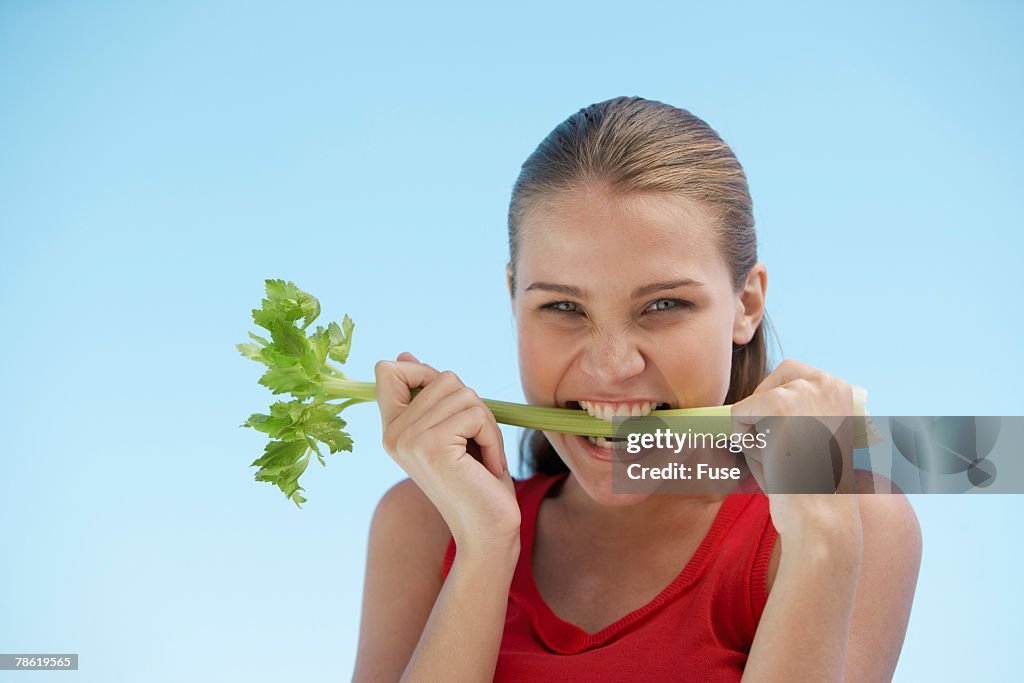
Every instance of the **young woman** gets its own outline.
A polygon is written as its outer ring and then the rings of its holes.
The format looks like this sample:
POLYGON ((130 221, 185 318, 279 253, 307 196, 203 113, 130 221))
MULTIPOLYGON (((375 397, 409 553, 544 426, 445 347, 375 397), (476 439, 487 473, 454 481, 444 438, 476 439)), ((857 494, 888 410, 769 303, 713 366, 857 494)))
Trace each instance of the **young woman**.
MULTIPOLYGON (((478 396, 451 371, 440 371, 405 353, 375 366, 385 449, 411 477, 384 494, 372 521, 355 681, 756 681, 799 682, 891 680, 904 638, 920 561, 921 543, 918 523, 904 495, 676 495, 612 494, 610 443, 557 433, 532 433, 527 442, 533 476, 517 482, 510 476, 500 430, 478 396)), ((733 415, 852 415, 851 385, 836 377, 790 359, 768 370, 765 331, 766 266, 758 262, 751 203, 743 170, 727 145, 706 123, 684 110, 640 98, 618 98, 584 108, 557 127, 525 162, 512 194, 509 216, 510 259, 506 275, 516 322, 522 387, 530 404, 578 408, 607 419, 617 410, 734 404, 733 415)), ((859 490, 870 490, 871 477, 858 475, 859 490)))

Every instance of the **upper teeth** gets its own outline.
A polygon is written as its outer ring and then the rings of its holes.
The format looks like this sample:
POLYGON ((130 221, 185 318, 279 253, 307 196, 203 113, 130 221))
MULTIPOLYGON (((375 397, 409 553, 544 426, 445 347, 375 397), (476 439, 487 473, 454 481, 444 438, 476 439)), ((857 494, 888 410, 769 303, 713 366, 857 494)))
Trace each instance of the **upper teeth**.
POLYGON ((635 402, 614 404, 585 401, 580 400, 578 404, 592 416, 610 422, 613 417, 638 417, 647 415, 659 404, 655 402, 635 402))

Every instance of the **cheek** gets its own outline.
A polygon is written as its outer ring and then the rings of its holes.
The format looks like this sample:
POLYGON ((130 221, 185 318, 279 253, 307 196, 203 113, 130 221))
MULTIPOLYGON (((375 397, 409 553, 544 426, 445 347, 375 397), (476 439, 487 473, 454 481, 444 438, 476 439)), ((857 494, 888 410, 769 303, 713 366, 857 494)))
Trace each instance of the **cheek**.
POLYGON ((521 324, 517 332, 520 371, 524 394, 529 403, 553 403, 555 396, 555 391, 559 378, 565 374, 567 359, 557 352, 561 345, 555 343, 539 329, 535 329, 521 324))
POLYGON ((668 377, 678 398, 687 406, 703 406, 720 405, 728 392, 732 361, 731 338, 718 321, 708 321, 706 325, 694 326, 676 335, 669 341, 658 344, 656 361, 664 375, 668 377))
POLYGON ((713 339, 709 339, 708 346, 704 353, 707 363, 704 370, 707 386, 711 388, 710 392, 703 402, 707 405, 721 405, 727 396, 731 375, 733 355, 732 350, 731 321, 727 321, 716 331, 713 339))

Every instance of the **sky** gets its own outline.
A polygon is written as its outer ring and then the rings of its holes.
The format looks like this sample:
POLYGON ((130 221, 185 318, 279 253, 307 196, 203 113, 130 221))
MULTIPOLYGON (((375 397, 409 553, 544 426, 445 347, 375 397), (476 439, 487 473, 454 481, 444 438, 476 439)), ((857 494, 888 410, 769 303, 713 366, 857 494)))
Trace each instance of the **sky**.
MULTIPOLYGON (((1022 415, 1018 262, 1024 242, 1022 95, 1024 7, 1015 2, 699 3, 468 3, 6 2, 0 5, 0 319, 4 320, 0 448, 0 652, 79 653, 78 681, 278 680, 288 674, 309 682, 348 679, 354 663, 369 519, 382 494, 405 475, 380 446, 380 413, 368 404, 344 412, 356 448, 303 475, 308 503, 301 511, 247 467, 262 452, 263 437, 238 425, 270 402, 256 366, 237 355, 266 278, 287 278, 320 298, 326 321, 349 315, 356 323, 348 373, 370 381, 376 361, 408 350, 437 368, 452 369, 483 397, 522 401, 512 316, 504 281, 508 197, 521 163, 552 128, 585 105, 621 95, 639 95, 685 108, 707 121, 733 149, 748 175, 762 260, 769 267, 767 311, 780 336, 781 353, 868 388, 875 415, 1022 415)), ((1019 579, 1024 500, 1020 495, 912 496, 924 539, 924 562, 896 680, 1011 680, 1023 591, 1019 579)), ((0 672, 26 682, 53 674, 0 672)), ((518 430, 504 428, 506 447, 514 451, 518 430)))

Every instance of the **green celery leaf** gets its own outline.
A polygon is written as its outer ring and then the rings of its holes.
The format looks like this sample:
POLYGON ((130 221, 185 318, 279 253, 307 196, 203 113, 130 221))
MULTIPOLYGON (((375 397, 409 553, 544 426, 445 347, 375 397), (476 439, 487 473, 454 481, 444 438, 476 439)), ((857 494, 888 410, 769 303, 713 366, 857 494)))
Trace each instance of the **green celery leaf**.
POLYGON ((332 430, 318 425, 306 426, 305 433, 320 441, 328 446, 332 454, 342 450, 352 452, 352 440, 348 435, 339 430, 332 430))
POLYGON ((272 367, 276 366, 281 367, 285 367, 297 365, 300 361, 297 357, 287 355, 277 346, 272 344, 262 349, 262 353, 265 363, 272 367))
POLYGON ((334 418, 339 414, 342 409, 341 404, 325 403, 322 403, 308 406, 308 420, 313 421, 319 421, 334 418))
POLYGON ((304 430, 306 434, 327 445, 332 453, 342 450, 351 451, 352 442, 348 435, 344 433, 343 429, 346 425, 345 421, 337 416, 341 409, 341 405, 333 404, 319 404, 310 408, 307 412, 304 422, 304 430))
MULTIPOLYGON (((275 404, 281 406, 280 410, 282 415, 286 414, 293 422, 298 423, 304 422, 304 417, 306 406, 302 401, 292 401, 287 403, 281 403, 275 404)), ((274 412, 274 408, 272 405, 272 415, 274 412)))
POLYGON ((315 354, 320 365, 323 365, 327 360, 330 347, 330 340, 327 333, 327 329, 322 326, 318 326, 315 333, 310 336, 309 341, 309 345, 311 349, 315 354))
POLYGON ((302 357, 300 362, 308 378, 312 380, 319 378, 321 372, 323 367, 323 362, 317 356, 315 349, 309 349, 302 357))
POLYGON ((287 471, 294 467, 296 463, 306 452, 308 448, 307 443, 303 441, 271 441, 265 448, 264 455, 250 465, 261 467, 256 476, 259 480, 273 481, 279 478, 283 472, 287 471))
POLYGON ((263 355, 263 350, 259 345, 255 344, 244 343, 242 344, 237 344, 236 347, 240 352, 243 355, 258 362, 267 363, 267 361, 263 355))
MULTIPOLYGON (((303 490, 298 484, 298 479, 304 472, 309 462, 309 453, 307 450, 305 456, 301 458, 298 462, 282 471, 275 482, 285 495, 291 498, 296 491, 303 490)), ((302 447, 306 449, 306 445, 303 441, 302 447)))
POLYGON ((302 311, 302 315, 304 320, 303 329, 309 326, 320 314, 320 305, 318 300, 313 296, 303 291, 299 290, 298 301, 302 311))
POLYGON ((346 313, 343 320, 341 329, 337 324, 332 322, 328 327, 328 332, 330 339, 330 350, 329 354, 330 358, 341 363, 345 363, 349 354, 351 343, 354 324, 346 313))
POLYGON ((264 309, 269 304, 278 311, 280 319, 288 321, 294 321, 301 318, 305 320, 304 327, 309 325, 319 316, 320 308, 318 300, 313 296, 301 290, 291 282, 287 282, 278 279, 266 281, 266 290, 268 301, 264 301, 264 309))
POLYGON ((298 299, 301 290, 291 282, 278 279, 269 279, 264 282, 267 299, 271 305, 279 309, 294 320, 301 317, 301 309, 298 299))
POLYGON ((252 317, 255 323, 265 329, 270 330, 274 324, 280 317, 280 312, 275 308, 271 302, 263 299, 263 307, 259 309, 252 309, 252 317))
POLYGON ((271 327, 271 334, 275 346, 289 356, 296 357, 300 357, 305 354, 308 348, 308 342, 305 334, 291 323, 286 321, 276 320, 271 327))
POLYGON ((319 448, 315 439, 307 437, 306 441, 308 445, 315 453, 319 461, 322 466, 327 466, 325 461, 322 453, 319 448))
POLYGON ((301 366, 295 365, 288 367, 272 367, 258 380, 260 384, 267 387, 275 394, 290 393, 298 397, 304 397, 312 395, 316 390, 305 373, 301 366))
POLYGON ((287 432, 293 428, 293 422, 289 419, 261 414, 253 414, 246 422, 243 426, 252 428, 256 430, 267 434, 272 438, 283 438, 287 436, 287 432))

